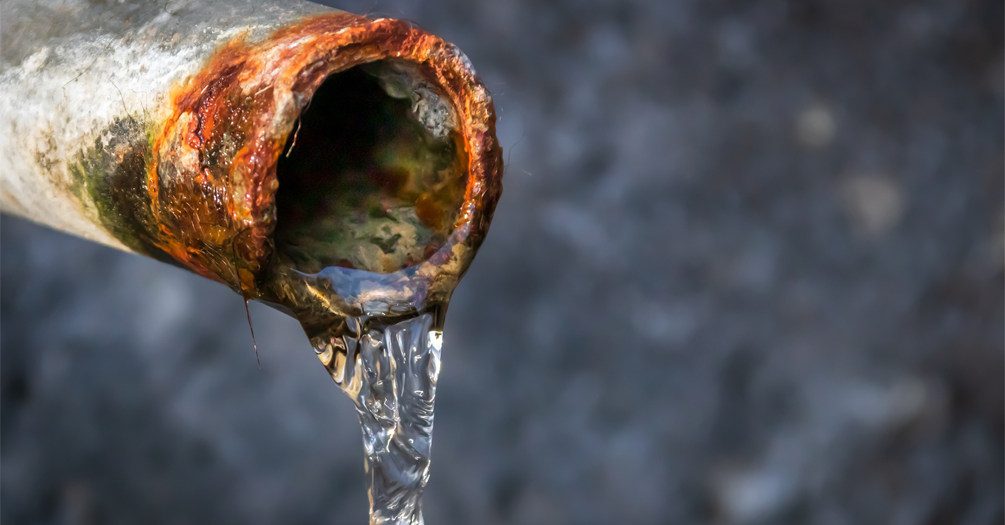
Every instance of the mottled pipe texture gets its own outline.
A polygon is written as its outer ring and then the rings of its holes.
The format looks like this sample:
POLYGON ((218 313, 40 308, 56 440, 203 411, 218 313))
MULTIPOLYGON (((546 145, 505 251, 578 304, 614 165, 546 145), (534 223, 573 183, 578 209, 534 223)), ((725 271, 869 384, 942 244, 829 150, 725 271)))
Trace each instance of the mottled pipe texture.
POLYGON ((392 59, 410 63, 424 70, 427 80, 444 93, 459 115, 458 129, 468 161, 465 197, 449 241, 427 265, 427 274, 449 261, 452 274, 461 274, 483 237, 500 191, 501 153, 495 140, 493 103, 466 58, 456 47, 403 21, 354 15, 301 1, 147 2, 78 2, 55 11, 17 0, 4 4, 0 93, 0 133, 3 210, 87 239, 170 262, 227 285, 248 297, 260 297, 261 275, 272 255, 275 221, 276 165, 298 118, 321 83, 333 73, 376 60, 392 59))

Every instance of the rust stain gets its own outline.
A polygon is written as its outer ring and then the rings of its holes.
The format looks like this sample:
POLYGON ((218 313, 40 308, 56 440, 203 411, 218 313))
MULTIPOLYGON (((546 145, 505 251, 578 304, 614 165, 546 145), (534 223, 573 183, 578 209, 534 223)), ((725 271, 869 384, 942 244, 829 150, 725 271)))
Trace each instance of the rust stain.
MULTIPOLYGON (((196 273, 235 287, 247 296, 256 296, 256 279, 271 257, 275 214, 276 164, 299 114, 326 77, 359 64, 395 57, 420 64, 447 95, 460 117, 459 129, 468 165, 464 203, 454 226, 465 234, 453 237, 435 260, 449 260, 454 244, 461 243, 473 252, 483 239, 501 191, 502 157, 495 136, 495 115, 491 99, 463 56, 453 45, 397 19, 375 19, 343 13, 317 15, 280 29, 262 41, 252 42, 242 35, 220 47, 198 73, 175 86, 171 93, 171 115, 153 138, 146 185, 157 230, 151 234, 156 245, 196 273)), ((439 213, 430 206, 422 206, 423 219, 435 223, 439 213)))

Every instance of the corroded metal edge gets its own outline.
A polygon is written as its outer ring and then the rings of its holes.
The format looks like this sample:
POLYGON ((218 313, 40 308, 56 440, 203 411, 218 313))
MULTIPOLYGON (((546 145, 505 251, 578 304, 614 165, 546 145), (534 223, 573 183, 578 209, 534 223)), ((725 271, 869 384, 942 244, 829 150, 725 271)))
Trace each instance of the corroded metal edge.
POLYGON ((493 102, 466 58, 455 46, 404 22, 391 19, 373 19, 341 12, 311 17, 281 29, 257 43, 238 36, 218 49, 201 71, 173 89, 171 104, 174 110, 152 142, 152 155, 146 170, 146 184, 155 231, 148 231, 152 243, 197 273, 230 284, 250 296, 259 296, 260 276, 272 253, 271 235, 275 226, 276 165, 298 116, 324 79, 335 72, 375 60, 394 58, 420 64, 446 94, 458 112, 469 165, 464 201, 450 240, 424 264, 439 266, 458 261, 466 267, 485 234, 501 190, 501 150, 496 142, 493 102))
POLYGON ((495 116, 491 99, 466 58, 455 46, 404 22, 331 12, 298 18, 289 12, 315 13, 318 6, 264 2, 256 16, 293 23, 253 23, 228 29, 185 28, 163 13, 151 14, 146 25, 136 26, 124 17, 121 34, 73 33, 62 44, 42 46, 17 63, 6 62, 0 80, 7 93, 0 95, 4 118, 4 159, 0 159, 3 210, 100 242, 178 264, 251 297, 272 298, 261 289, 263 273, 271 258, 277 159, 298 116, 326 76, 364 62, 392 57, 419 64, 447 95, 457 111, 468 160, 468 175, 463 205, 447 243, 426 262, 385 278, 410 283, 416 278, 447 295, 466 268, 485 235, 501 190, 502 159, 495 135, 495 116))

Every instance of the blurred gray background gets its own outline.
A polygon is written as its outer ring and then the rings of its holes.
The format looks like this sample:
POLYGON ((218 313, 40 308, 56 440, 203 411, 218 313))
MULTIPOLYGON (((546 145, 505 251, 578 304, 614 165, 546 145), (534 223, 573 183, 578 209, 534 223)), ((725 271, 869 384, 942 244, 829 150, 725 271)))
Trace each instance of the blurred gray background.
MULTIPOLYGON (((447 322, 426 522, 438 524, 1001 524, 1003 520, 1003 142, 1003 7, 1001 1, 640 1, 346 0, 341 9, 407 18, 461 46, 495 94, 507 167, 504 195, 487 242, 455 297, 447 322)), ((6 524, 362 524, 367 520, 361 442, 353 408, 320 366, 295 322, 261 305, 251 305, 263 366, 258 370, 241 299, 220 286, 172 268, 4 217, 0 244, 2 522, 6 524)))

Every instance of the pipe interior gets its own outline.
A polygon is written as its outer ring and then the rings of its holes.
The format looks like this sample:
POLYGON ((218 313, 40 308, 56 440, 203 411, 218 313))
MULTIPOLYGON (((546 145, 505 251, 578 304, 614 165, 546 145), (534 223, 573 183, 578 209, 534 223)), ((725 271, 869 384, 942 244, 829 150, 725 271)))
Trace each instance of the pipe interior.
POLYGON ((380 61, 333 74, 323 82, 293 128, 277 167, 276 226, 274 237, 277 253, 302 272, 315 273, 331 265, 387 274, 423 262, 446 242, 463 200, 467 162, 451 105, 413 67, 389 61, 380 61))

